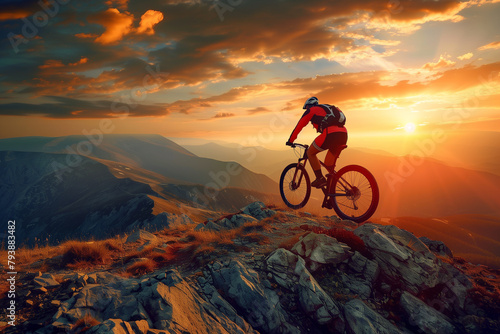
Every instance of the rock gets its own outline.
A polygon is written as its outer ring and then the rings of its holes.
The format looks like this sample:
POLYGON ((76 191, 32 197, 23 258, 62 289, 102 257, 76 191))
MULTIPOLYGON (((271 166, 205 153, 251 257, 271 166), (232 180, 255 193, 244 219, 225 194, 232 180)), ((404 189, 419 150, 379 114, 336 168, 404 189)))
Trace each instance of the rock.
POLYGON ((358 299, 353 299, 346 303, 344 307, 344 310, 347 323, 351 330, 355 334, 376 333, 385 334, 397 334, 401 333, 395 326, 386 319, 366 305, 365 303, 358 299))
POLYGON ((438 241, 432 240, 426 237, 420 237, 420 240, 433 252, 441 256, 445 256, 451 258, 453 258, 453 254, 451 250, 441 241, 438 241))
POLYGON ((168 330, 177 333, 185 332, 210 333, 245 333, 242 329, 221 312, 217 310, 214 306, 203 300, 192 288, 189 283, 184 280, 176 270, 169 270, 166 274, 166 278, 160 282, 157 282, 140 292, 137 297, 141 304, 147 309, 153 323, 153 327, 157 329, 168 330))
POLYGON ((354 232, 357 235, 364 241, 367 248, 374 256, 384 276, 390 280, 392 284, 400 285, 404 289, 414 293, 417 293, 429 288, 435 287, 439 283, 443 283, 450 278, 449 274, 442 271, 442 264, 430 250, 425 245, 409 232, 403 231, 393 226, 389 227, 367 223, 357 228, 354 232))
POLYGON ((290 290, 293 290, 297 283, 301 272, 295 274, 295 270, 297 267, 298 262, 302 262, 301 267, 305 269, 305 261, 300 257, 285 249, 281 248, 276 250, 272 253, 265 259, 266 269, 270 272, 269 274, 276 282, 279 285, 290 290))
POLYGON ((280 303, 278 296, 274 290, 266 289, 261 282, 259 276, 255 271, 248 269, 238 261, 231 260, 227 265, 217 264, 209 267, 210 272, 215 288, 223 291, 224 296, 227 296, 243 314, 249 323, 254 327, 268 333, 275 333, 279 331, 283 331, 287 333, 293 333, 298 331, 286 322, 284 312, 280 303))
POLYGON ((450 334, 456 330, 447 317, 435 309, 429 306, 419 299, 407 292, 403 292, 400 299, 400 302, 409 319, 408 322, 413 326, 426 333, 441 334, 450 334))
POLYGON ((361 274, 364 279, 370 283, 373 283, 377 279, 380 272, 379 267, 377 262, 368 259, 356 251, 353 256, 349 260, 348 265, 350 269, 357 273, 361 274))
POLYGON ((49 291, 44 287, 37 287, 39 288, 34 288, 32 291, 33 294, 36 295, 40 295, 45 294, 49 291))
POLYGON ((333 327, 335 331, 342 333, 345 327, 345 323, 339 308, 332 299, 321 287, 308 271, 306 269, 300 276, 298 289, 299 293, 299 301, 301 306, 305 313, 315 320, 319 325, 329 325, 333 327))
POLYGON ((140 241, 138 242, 144 243, 146 242, 153 243, 157 241, 157 237, 153 234, 144 230, 138 230, 133 233, 127 238, 126 243, 132 243, 140 241))
POLYGON ((263 202, 258 201, 248 205, 241 209, 241 211, 245 214, 249 215, 259 220, 272 216, 276 214, 276 211, 270 209, 266 209, 266 208, 263 202))
POLYGON ((54 276, 49 273, 45 273, 40 276, 33 279, 34 284, 39 287, 50 288, 58 287, 60 284, 55 280, 54 276))
POLYGON ((317 264, 337 264, 349 258, 353 254, 350 250, 350 247, 343 243, 338 242, 335 238, 323 234, 309 233, 301 238, 293 247, 291 251, 303 257, 309 261, 311 270, 314 271, 319 267, 317 264))
POLYGON ((135 333, 130 324, 130 323, 124 321, 120 319, 108 319, 100 324, 93 327, 89 329, 86 333, 93 334, 131 334, 135 333))
POLYGON ((342 274, 342 283, 350 290, 352 294, 358 295, 361 299, 368 299, 370 296, 372 291, 372 287, 371 283, 364 279, 353 276, 352 275, 342 274))
POLYGON ((71 273, 73 274, 68 274, 63 277, 64 282, 65 281, 68 280, 72 282, 78 287, 82 287, 86 285, 89 278, 87 274, 77 273, 71 273))

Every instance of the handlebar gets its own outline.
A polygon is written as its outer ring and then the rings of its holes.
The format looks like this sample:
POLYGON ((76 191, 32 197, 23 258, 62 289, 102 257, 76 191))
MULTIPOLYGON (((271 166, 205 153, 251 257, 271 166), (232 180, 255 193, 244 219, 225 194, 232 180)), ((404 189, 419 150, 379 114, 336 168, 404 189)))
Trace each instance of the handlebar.
POLYGON ((297 146, 302 147, 306 149, 308 149, 309 146, 307 145, 296 143, 286 143, 287 146, 291 146, 293 148, 297 146))

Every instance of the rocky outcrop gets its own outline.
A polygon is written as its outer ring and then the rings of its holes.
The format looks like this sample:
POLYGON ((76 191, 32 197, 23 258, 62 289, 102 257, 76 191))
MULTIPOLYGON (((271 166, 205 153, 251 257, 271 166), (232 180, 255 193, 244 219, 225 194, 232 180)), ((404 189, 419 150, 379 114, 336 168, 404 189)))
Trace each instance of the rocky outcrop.
POLYGON ((395 326, 360 300, 358 299, 353 299, 345 304, 344 309, 347 322, 352 332, 356 334, 369 333, 398 334, 402 333, 395 326))
MULTIPOLYGON (((498 296, 486 284, 480 289, 474 287, 495 273, 490 271, 472 279, 453 258, 435 255, 446 249, 437 242, 430 243, 394 226, 384 226, 368 223, 357 228, 354 233, 362 239, 366 248, 359 248, 359 241, 344 236, 335 238, 322 234, 301 231, 304 223, 312 224, 315 216, 286 212, 287 222, 270 219, 265 222, 273 225, 271 230, 262 230, 277 237, 292 225, 297 234, 293 239, 295 244, 284 243, 288 249, 248 243, 242 250, 230 249, 211 250, 212 257, 200 266, 198 262, 166 264, 156 271, 140 277, 125 277, 102 270, 88 273, 39 273, 26 275, 19 291, 19 304, 50 314, 48 318, 22 326, 23 333, 64 333, 70 331, 76 322, 86 316, 94 318, 97 324, 88 329, 88 333, 283 333, 406 333, 498 333, 500 329, 498 296)), ((205 228, 210 222, 222 230, 250 225, 252 232, 257 220, 274 211, 256 204, 236 214, 202 224, 205 228)), ((129 236, 124 247, 136 251, 138 247, 165 242, 164 235, 139 230, 129 236)), ((176 243, 193 241, 175 232, 179 238, 176 243)))
POLYGON ((401 304, 407 315, 409 323, 423 332, 437 334, 451 334, 455 332, 455 329, 448 318, 435 309, 429 306, 419 299, 404 291, 401 297, 401 304))
POLYGON ((244 316, 253 327, 259 330, 260 329, 267 333, 297 333, 298 331, 289 324, 286 319, 286 315, 279 301, 278 296, 275 291, 268 286, 266 288, 266 282, 261 280, 258 274, 253 270, 247 268, 237 261, 231 261, 225 264, 216 262, 208 267, 209 274, 214 287, 222 292, 229 300, 233 301, 235 307, 242 310, 244 316))
POLYGON ((293 247, 291 251, 301 256, 307 260, 311 270, 314 271, 318 269, 322 264, 337 264, 345 260, 351 256, 350 247, 343 243, 339 243, 336 239, 324 234, 309 233, 301 238, 299 242, 293 247))
POLYGON ((109 283, 97 284, 87 284, 73 297, 61 304, 57 312, 53 317, 53 323, 37 332, 42 333, 50 333, 59 329, 65 330, 70 328, 77 320, 89 315, 102 323, 93 329, 92 333, 123 333, 121 331, 133 333, 134 328, 142 328, 143 332, 150 329, 165 330, 169 332, 181 333, 187 330, 194 333, 247 333, 252 332, 249 325, 233 311, 229 317, 214 305, 204 299, 193 289, 192 284, 183 279, 177 270, 170 270, 160 275, 146 279, 127 279, 117 276, 113 276, 109 283))

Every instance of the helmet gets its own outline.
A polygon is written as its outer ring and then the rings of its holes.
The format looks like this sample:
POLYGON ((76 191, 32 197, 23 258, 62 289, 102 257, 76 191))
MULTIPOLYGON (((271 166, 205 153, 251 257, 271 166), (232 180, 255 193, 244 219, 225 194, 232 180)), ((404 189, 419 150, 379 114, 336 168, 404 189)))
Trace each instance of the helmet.
POLYGON ((318 103, 318 99, 316 97, 312 97, 308 99, 307 99, 303 107, 303 109, 305 109, 309 107, 307 106, 317 105, 318 103))

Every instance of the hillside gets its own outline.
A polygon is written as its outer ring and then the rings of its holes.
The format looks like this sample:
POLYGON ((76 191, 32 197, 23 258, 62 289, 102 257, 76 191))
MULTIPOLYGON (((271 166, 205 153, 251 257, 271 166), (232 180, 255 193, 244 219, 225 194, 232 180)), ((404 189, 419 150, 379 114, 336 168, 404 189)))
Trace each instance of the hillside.
POLYGON ((79 165, 72 168, 67 172, 59 174, 53 166, 63 166, 66 162, 66 156, 61 154, 2 151, 0 155, 0 204, 2 208, 0 216, 3 220, 15 219, 17 224, 16 239, 19 244, 25 242, 31 245, 49 241, 53 243, 70 238, 100 238, 123 231, 134 222, 152 219, 151 209, 154 202, 147 196, 158 196, 149 186, 129 179, 119 179, 113 176, 106 166, 91 159, 82 157, 79 165))
MULTIPOLYGON (((199 224, 185 223, 153 233, 140 230, 99 242, 87 243, 72 241, 56 247, 43 247, 33 250, 19 249, 18 304, 16 327, 8 326, 6 315, 0 315, 0 323, 5 333, 150 333, 355 333, 443 333, 500 333, 500 272, 484 266, 472 265, 452 255, 444 243, 418 237, 392 225, 385 226, 369 223, 360 226, 332 217, 321 217, 268 207, 258 201, 231 214, 199 224)), ((1 298, 0 307, 7 308, 8 298, 1 298)))
MULTIPOLYGON (((483 214, 500 216, 500 176, 486 172, 458 167, 454 167, 440 161, 430 158, 415 159, 409 156, 400 157, 379 151, 349 147, 342 152, 337 164, 338 169, 345 165, 356 164, 361 165, 369 169, 377 180, 381 192, 380 204, 374 216, 379 217, 397 217, 401 216, 438 217, 456 214, 483 214)), ((212 143, 199 146, 188 146, 189 150, 198 154, 211 154, 221 158, 234 160, 243 164, 248 163, 249 168, 259 168, 264 171, 274 180, 279 181, 279 177, 284 167, 297 160, 291 149, 280 151, 267 150, 261 147, 228 147, 212 143), (259 165, 265 161, 265 167, 259 165)), ((306 206, 304 210, 327 215, 330 211, 320 210, 322 199, 320 191, 313 190, 312 199, 306 206)), ((308 171, 313 175, 309 166, 308 171)))
POLYGON ((227 187, 242 188, 267 193, 276 192, 277 184, 266 176, 257 174, 237 164, 206 158, 200 158, 173 142, 159 135, 121 135, 109 134, 99 138, 94 138, 92 142, 86 136, 44 137, 28 137, 0 139, 0 151, 14 150, 19 151, 54 153, 60 153, 64 154, 73 153, 108 161, 122 163, 130 167, 135 167, 161 175, 177 183, 206 185, 218 190, 227 187))

